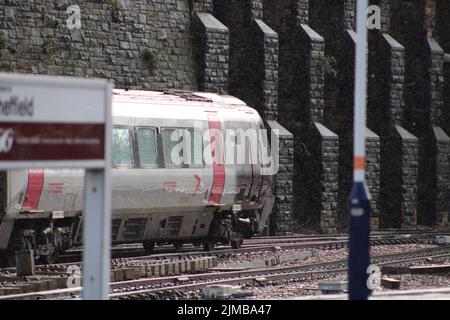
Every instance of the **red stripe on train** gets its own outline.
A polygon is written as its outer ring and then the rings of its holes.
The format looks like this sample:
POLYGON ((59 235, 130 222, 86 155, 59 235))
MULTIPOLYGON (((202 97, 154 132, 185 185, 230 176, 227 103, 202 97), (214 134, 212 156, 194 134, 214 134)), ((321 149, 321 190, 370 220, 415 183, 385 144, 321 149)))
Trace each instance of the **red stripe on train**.
POLYGON ((44 180, 44 169, 28 169, 28 181, 27 188, 24 201, 23 206, 22 205, 23 210, 36 210, 38 207, 43 188, 44 180))
POLYGON ((219 204, 223 193, 225 182, 225 169, 223 151, 223 143, 221 127, 220 120, 218 116, 214 114, 209 114, 208 118, 210 137, 211 149, 213 165, 213 180, 211 192, 209 198, 208 204, 211 205, 219 204), (220 138, 216 145, 216 135, 220 138))

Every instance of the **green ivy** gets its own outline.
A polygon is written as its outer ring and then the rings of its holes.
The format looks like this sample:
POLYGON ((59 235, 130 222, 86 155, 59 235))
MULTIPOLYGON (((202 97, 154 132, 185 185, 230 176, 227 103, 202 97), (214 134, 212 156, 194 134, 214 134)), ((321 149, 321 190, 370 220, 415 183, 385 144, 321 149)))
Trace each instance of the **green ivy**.
POLYGON ((330 56, 324 56, 320 58, 319 62, 319 66, 326 76, 327 75, 335 77, 336 77, 337 73, 337 65, 336 60, 334 57, 330 56))
POLYGON ((54 39, 45 39, 44 42, 43 46, 44 48, 44 53, 51 56, 58 54, 63 50, 62 45, 61 47, 60 42, 54 39))
POLYGON ((6 65, 0 66, 0 71, 5 72, 15 72, 16 70, 14 65, 10 64, 6 65))
POLYGON ((104 3, 111 5, 112 9, 115 11, 123 10, 124 9, 122 3, 118 0, 104 0, 104 3))
POLYGON ((146 49, 142 54, 142 59, 143 63, 147 70, 149 70, 151 74, 154 74, 157 69, 158 69, 159 65, 159 59, 155 51, 150 49, 146 49))
POLYGON ((45 39, 44 42, 43 46, 44 52, 49 58, 56 56, 60 56, 61 58, 65 58, 69 61, 76 60, 76 56, 73 48, 70 43, 67 39, 45 39))
POLYGON ((0 32, 0 58, 2 57, 9 44, 9 40, 8 35, 4 32, 0 32))

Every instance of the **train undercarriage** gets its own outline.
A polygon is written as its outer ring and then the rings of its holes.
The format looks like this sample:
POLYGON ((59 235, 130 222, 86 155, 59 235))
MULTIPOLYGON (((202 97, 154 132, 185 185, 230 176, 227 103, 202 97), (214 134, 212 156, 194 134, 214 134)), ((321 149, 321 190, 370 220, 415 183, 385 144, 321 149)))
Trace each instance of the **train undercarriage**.
MULTIPOLYGON (((16 252, 33 250, 36 264, 54 264, 59 255, 73 246, 82 244, 82 212, 64 213, 41 213, 26 214, 15 220, 8 247, 5 251, 0 251, 0 266, 14 266, 16 252)), ((206 251, 212 250, 217 244, 230 245, 234 249, 240 248, 244 239, 250 238, 258 231, 257 210, 245 211, 216 212, 210 224, 208 234, 202 237, 142 238, 129 239, 128 241, 112 241, 112 244, 137 243, 142 243, 147 254, 151 254, 156 246, 171 244, 177 250, 181 249, 184 244, 192 243, 194 246, 201 247, 206 251)))

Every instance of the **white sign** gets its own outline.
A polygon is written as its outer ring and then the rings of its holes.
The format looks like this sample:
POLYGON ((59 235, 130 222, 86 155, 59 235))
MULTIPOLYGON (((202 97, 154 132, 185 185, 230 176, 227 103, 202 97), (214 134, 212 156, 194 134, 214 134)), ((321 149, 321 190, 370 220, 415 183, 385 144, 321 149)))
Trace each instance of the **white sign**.
POLYGON ((112 86, 109 82, 102 80, 88 80, 57 77, 4 74, 0 74, 0 165, 3 169, 40 167, 103 168, 105 164, 105 159, 109 146, 106 142, 110 138, 105 125, 110 117, 112 86))
POLYGON ((85 203, 83 218, 84 249, 83 254, 83 298, 88 299, 107 299, 109 292, 111 213, 111 101, 113 85, 107 81, 43 76, 37 76, 0 73, 0 170, 43 167, 70 168, 86 168, 85 203))

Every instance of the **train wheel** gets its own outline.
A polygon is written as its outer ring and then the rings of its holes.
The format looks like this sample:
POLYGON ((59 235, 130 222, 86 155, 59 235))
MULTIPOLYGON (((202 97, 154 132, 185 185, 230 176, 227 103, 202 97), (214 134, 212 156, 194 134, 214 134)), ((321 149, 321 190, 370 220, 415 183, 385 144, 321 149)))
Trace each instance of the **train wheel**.
POLYGON ((231 241, 231 245, 232 249, 238 249, 242 246, 243 240, 241 239, 239 240, 233 240, 231 241))
POLYGON ((51 264, 55 263, 56 260, 58 256, 58 255, 56 248, 53 252, 46 255, 40 257, 40 262, 44 264, 51 264))
POLYGON ((0 266, 5 267, 15 267, 16 265, 15 254, 11 253, 5 253, 5 254, 0 260, 0 266))
POLYGON ((210 251, 214 248, 215 244, 213 241, 207 241, 203 242, 203 247, 204 251, 210 251))
POLYGON ((193 246, 195 247, 199 247, 203 244, 200 242, 199 242, 195 241, 197 242, 193 242, 193 246))
POLYGON ((182 250, 180 249, 183 247, 183 243, 181 242, 174 242, 173 245, 176 251, 182 250))
POLYGON ((155 246, 155 242, 153 241, 144 241, 143 243, 143 247, 146 253, 148 254, 152 254, 153 251, 155 246))
POLYGON ((8 265, 8 263, 6 257, 3 252, 0 252, 0 268, 10 267, 8 265))

